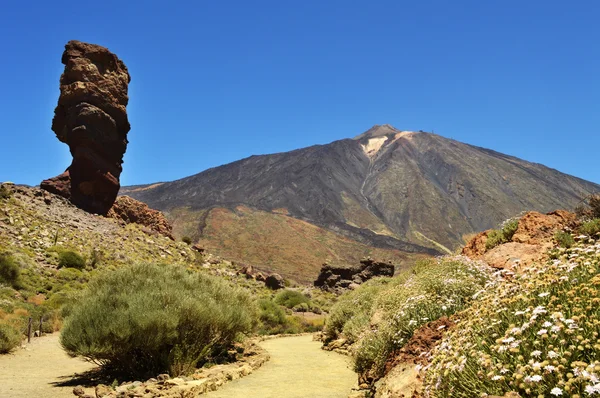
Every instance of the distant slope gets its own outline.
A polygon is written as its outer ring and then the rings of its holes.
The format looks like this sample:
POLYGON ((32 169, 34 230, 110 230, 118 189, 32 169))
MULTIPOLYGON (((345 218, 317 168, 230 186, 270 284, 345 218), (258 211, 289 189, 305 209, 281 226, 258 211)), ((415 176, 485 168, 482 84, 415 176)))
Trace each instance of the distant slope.
POLYGON ((396 264, 411 265, 419 258, 425 257, 422 253, 407 253, 399 250, 375 248, 358 242, 307 222, 281 214, 261 211, 242 206, 238 206, 233 209, 220 208, 198 211, 194 211, 187 208, 179 208, 172 211, 171 216, 176 229, 175 233, 181 236, 190 236, 209 252, 216 253, 236 262, 252 264, 259 269, 268 272, 276 271, 300 283, 312 283, 318 274, 323 262, 357 264, 364 256, 389 260, 396 264))
MULTIPOLYGON (((462 243, 464 235, 492 227, 523 210, 547 211, 573 206, 587 193, 600 190, 600 186, 546 167, 496 152, 462 143, 429 133, 400 131, 388 125, 374 127, 357 137, 278 154, 254 156, 175 181, 146 186, 126 187, 120 191, 163 211, 172 219, 177 210, 184 207, 193 211, 207 210, 217 207, 233 210, 240 205, 265 212, 283 211, 290 216, 332 231, 364 244, 384 249, 426 253, 444 252, 446 248, 452 250, 462 243)), ((200 220, 195 220, 198 238, 204 238, 200 220)), ((175 229, 180 221, 175 218, 175 229)))

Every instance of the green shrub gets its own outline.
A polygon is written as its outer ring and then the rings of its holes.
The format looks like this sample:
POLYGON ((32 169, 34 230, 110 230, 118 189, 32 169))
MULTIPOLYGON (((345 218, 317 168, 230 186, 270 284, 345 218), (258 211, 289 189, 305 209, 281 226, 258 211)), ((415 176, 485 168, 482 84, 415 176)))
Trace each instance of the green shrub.
POLYGON ((301 303, 309 303, 309 298, 299 292, 291 290, 285 289, 280 292, 275 296, 274 301, 275 303, 283 306, 290 309, 301 303))
POLYGON ((564 248, 568 248, 572 247, 575 243, 574 239, 571 233, 564 231, 557 231, 554 238, 559 246, 564 248))
POLYGON ((143 264, 126 267, 104 274, 89 283, 89 287, 72 307, 61 334, 61 343, 69 354, 82 356, 91 361, 121 375, 149 377, 168 371, 172 376, 186 374, 227 349, 241 334, 249 333, 256 324, 256 308, 248 294, 229 285, 221 279, 200 273, 193 273, 177 266, 143 264))
POLYGON ((15 328, 13 326, 6 323, 0 323, 0 354, 8 353, 21 344, 22 334, 15 328))
POLYGON ((594 218, 600 218, 600 194, 593 194, 588 198, 588 202, 591 210, 591 216, 594 218))
POLYGON ((347 292, 340 297, 337 303, 332 306, 325 327, 325 340, 328 342, 338 338, 343 333, 345 338, 351 343, 355 342, 360 334, 366 329, 374 309, 375 300, 379 292, 383 290, 388 282, 388 278, 375 278, 362 285, 359 289, 347 292))
POLYGON ((0 188, 0 200, 3 200, 8 199, 12 196, 12 192, 9 188, 4 185, 1 185, 0 188))
POLYGON ((17 289, 21 288, 20 268, 19 265, 12 255, 5 253, 0 253, 0 283, 4 283, 12 286, 17 289))
MULTIPOLYGON (((387 357, 395 350, 401 348, 412 336, 414 331, 423 325, 444 316, 449 316, 462 309, 471 301, 473 296, 493 280, 491 269, 485 265, 460 256, 452 257, 451 256, 421 261, 401 279, 378 292, 371 313, 379 313, 379 320, 376 328, 369 327, 371 318, 357 320, 362 328, 356 328, 361 331, 355 352, 355 370, 360 373, 368 372, 375 376, 382 376, 387 357)), ((345 327, 344 332, 352 327, 355 320, 351 320, 345 327)), ((351 333, 357 335, 357 330, 351 333)))
POLYGON ((508 220, 504 222, 499 230, 492 230, 488 235, 486 242, 486 250, 489 250, 499 245, 510 241, 518 228, 518 224, 519 220, 515 218, 508 220))
POLYGON ((285 313, 281 307, 268 299, 262 299, 258 301, 259 313, 259 319, 261 323, 259 334, 265 334, 267 335, 284 333, 287 327, 289 326, 285 313))
POLYGON ((590 236, 592 236, 599 232, 600 232, 600 218, 596 218, 585 222, 580 226, 579 231, 581 233, 590 236))
POLYGON ((189 245, 192 244, 192 238, 191 238, 188 236, 184 236, 181 238, 182 242, 183 242, 189 245))
POLYGON ((84 269, 86 264, 85 265, 85 260, 81 255, 74 251, 68 250, 64 250, 59 252, 59 265, 58 263, 59 268, 74 268, 80 270, 84 269))

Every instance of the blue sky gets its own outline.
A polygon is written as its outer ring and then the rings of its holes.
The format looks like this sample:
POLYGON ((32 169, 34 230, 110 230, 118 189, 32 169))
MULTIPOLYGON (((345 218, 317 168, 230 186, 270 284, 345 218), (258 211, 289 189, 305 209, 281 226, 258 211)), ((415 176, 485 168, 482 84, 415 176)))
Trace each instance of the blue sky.
POLYGON ((132 127, 121 181, 123 185, 172 180, 255 154, 279 152, 352 137, 377 124, 389 123, 401 129, 434 131, 444 136, 509 154, 599 183, 598 150, 600 146, 600 2, 594 1, 325 1, 132 1, 70 2, 58 1, 4 1, 0 18, 0 45, 4 60, 0 65, 2 154, 0 158, 0 180, 34 185, 63 171, 71 162, 67 146, 57 140, 50 127, 59 92, 58 82, 63 66, 60 61, 65 42, 74 39, 102 44, 122 58, 131 73, 129 116, 132 127))

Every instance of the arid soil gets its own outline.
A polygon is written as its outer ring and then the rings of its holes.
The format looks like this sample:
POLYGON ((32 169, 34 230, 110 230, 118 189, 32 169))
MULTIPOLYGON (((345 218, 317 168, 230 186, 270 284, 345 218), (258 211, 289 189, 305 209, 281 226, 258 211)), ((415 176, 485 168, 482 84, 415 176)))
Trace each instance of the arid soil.
POLYGON ((24 349, 19 348, 10 354, 0 356, 0 397, 7 398, 28 398, 32 397, 41 398, 73 398, 73 386, 69 382, 73 380, 73 375, 77 373, 84 373, 95 366, 80 359, 69 357, 62 349, 58 341, 59 333, 32 339, 31 343, 24 349))
POLYGON ((347 397, 356 383, 356 376, 349 366, 348 358, 336 353, 320 350, 321 343, 313 341, 310 335, 305 336, 278 338, 262 342, 261 346, 267 350, 272 359, 251 375, 228 383, 219 390, 206 394, 207 398, 292 398, 299 397, 326 398, 347 397))
MULTIPOLYGON (((266 398, 309 397, 346 398, 356 384, 356 376, 349 366, 348 358, 338 354, 321 350, 319 342, 312 341, 312 335, 277 338, 265 341, 260 344, 271 356, 271 360, 254 373, 249 376, 229 382, 217 391, 206 394, 209 398, 257 397, 266 398)), ((73 387, 79 383, 74 375, 91 370, 95 366, 79 359, 71 358, 60 347, 58 334, 36 338, 24 349, 18 349, 12 354, 0 356, 0 397, 23 398, 73 398, 73 387)))

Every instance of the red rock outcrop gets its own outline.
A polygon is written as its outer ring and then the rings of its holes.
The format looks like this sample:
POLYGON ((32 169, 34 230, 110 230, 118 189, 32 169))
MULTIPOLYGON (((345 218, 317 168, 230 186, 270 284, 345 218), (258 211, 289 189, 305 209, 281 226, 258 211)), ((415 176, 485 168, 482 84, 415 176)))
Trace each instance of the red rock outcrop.
POLYGON ((490 249, 486 249, 487 237, 491 230, 485 231, 477 235, 463 247, 462 254, 475 259, 481 259, 494 268, 508 268, 517 263, 519 268, 534 263, 544 262, 547 258, 547 251, 554 246, 554 237, 557 231, 567 228, 574 228, 577 222, 575 214, 562 210, 557 210, 546 214, 535 212, 529 212, 522 216, 519 220, 517 229, 510 241, 490 249))
POLYGON ((474 237, 463 247, 462 252, 463 255, 473 258, 483 255, 486 251, 486 243, 488 238, 488 234, 489 234, 491 230, 487 230, 478 234, 474 237))
POLYGON ((60 141, 68 144, 74 160, 63 174, 41 182, 41 188, 69 199, 72 203, 86 211, 105 215, 113 205, 120 187, 119 179, 122 169, 123 158, 127 144, 127 134, 130 129, 126 111, 128 100, 128 87, 130 76, 124 63, 114 54, 104 47, 77 41, 68 41, 61 59, 65 69, 60 79, 60 95, 52 123, 52 129, 60 141))
POLYGON ((151 209, 144 203, 136 200, 127 196, 119 196, 106 216, 108 217, 124 221, 126 223, 136 223, 147 227, 153 231, 173 239, 172 231, 172 227, 163 214, 159 211, 151 209))

